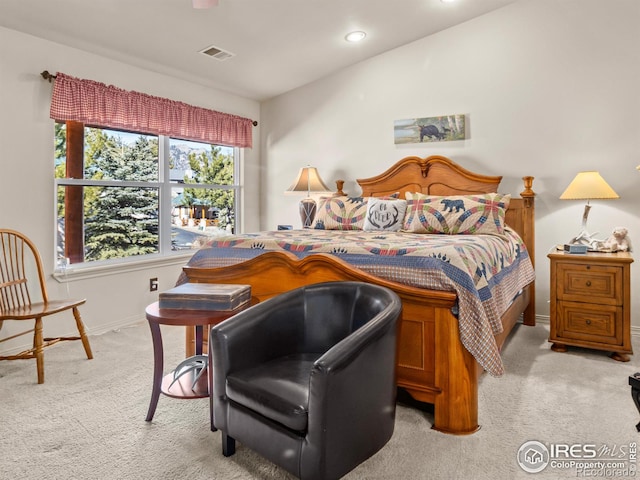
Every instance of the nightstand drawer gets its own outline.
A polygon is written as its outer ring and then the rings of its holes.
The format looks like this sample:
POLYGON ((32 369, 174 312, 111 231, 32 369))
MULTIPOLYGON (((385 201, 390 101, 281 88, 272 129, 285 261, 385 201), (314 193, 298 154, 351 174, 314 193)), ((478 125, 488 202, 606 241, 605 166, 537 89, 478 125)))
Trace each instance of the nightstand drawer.
POLYGON ((558 317, 555 332, 556 337, 567 340, 571 339, 601 344, 622 345, 622 307, 605 305, 591 305, 587 303, 569 302, 559 302, 557 313, 558 317))
POLYGON ((623 296, 622 283, 622 269, 614 266, 560 263, 557 265, 558 271, 558 277, 562 282, 557 292, 559 300, 565 300, 613 305, 621 305, 623 296))

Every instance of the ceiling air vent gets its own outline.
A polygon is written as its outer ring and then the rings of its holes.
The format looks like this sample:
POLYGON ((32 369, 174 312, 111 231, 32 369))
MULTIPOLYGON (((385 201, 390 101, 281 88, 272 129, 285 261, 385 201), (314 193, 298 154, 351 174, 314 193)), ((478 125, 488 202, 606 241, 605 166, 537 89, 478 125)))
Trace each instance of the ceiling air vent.
POLYGON ((200 51, 203 54, 214 58, 220 61, 223 61, 235 56, 233 53, 226 51, 214 46, 210 46, 200 51))

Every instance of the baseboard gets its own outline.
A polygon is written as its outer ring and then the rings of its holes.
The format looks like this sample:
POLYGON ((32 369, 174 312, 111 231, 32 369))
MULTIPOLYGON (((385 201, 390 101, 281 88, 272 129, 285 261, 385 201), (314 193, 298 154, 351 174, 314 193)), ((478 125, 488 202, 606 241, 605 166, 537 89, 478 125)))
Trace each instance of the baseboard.
MULTIPOLYGON (((135 315, 109 324, 103 325, 96 329, 87 329, 87 335, 92 336, 101 335, 110 331, 116 330, 120 328, 127 328, 144 322, 145 318, 144 315, 135 315)), ((16 354, 30 347, 31 342, 26 344, 6 350, 0 350, 0 355, 9 355, 16 354)), ((547 315, 536 315, 536 323, 550 325, 550 317, 547 315)), ((631 325, 631 336, 640 336, 640 326, 635 326, 631 325)), ((71 336, 78 333, 74 330, 63 335, 71 336)), ((32 337, 24 337, 28 339, 32 337)))

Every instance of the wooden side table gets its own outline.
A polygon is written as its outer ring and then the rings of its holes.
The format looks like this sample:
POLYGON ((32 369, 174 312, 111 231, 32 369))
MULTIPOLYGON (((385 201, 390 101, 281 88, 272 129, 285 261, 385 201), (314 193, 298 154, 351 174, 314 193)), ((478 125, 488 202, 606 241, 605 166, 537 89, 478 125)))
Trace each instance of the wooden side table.
POLYGON ((604 253, 570 254, 558 251, 549 254, 551 279, 550 330, 549 342, 553 342, 552 349, 559 352, 567 352, 567 345, 610 351, 613 359, 624 362, 630 361, 628 354, 633 354, 630 331, 630 266, 634 259, 628 252, 604 253))
POLYGON ((215 311, 209 310, 160 309, 157 301, 147 307, 145 311, 151 332, 154 350, 154 364, 153 383, 151 400, 145 421, 152 421, 161 392, 170 397, 184 399, 209 397, 207 374, 202 374, 193 387, 194 375, 191 371, 183 375, 171 385, 174 379, 173 372, 163 377, 164 361, 163 346, 160 325, 182 326, 195 328, 195 353, 200 356, 203 352, 203 327, 214 326, 248 307, 248 305, 244 305, 234 310, 215 311))

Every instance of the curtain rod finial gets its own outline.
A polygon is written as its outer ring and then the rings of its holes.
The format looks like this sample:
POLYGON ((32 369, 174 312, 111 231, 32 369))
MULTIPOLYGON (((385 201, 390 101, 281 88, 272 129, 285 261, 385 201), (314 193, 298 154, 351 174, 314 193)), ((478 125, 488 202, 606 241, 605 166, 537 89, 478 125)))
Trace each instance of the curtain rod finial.
POLYGON ((51 74, 46 70, 42 72, 41 73, 42 78, 49 81, 50 84, 52 80, 56 78, 56 76, 52 74, 51 74))

